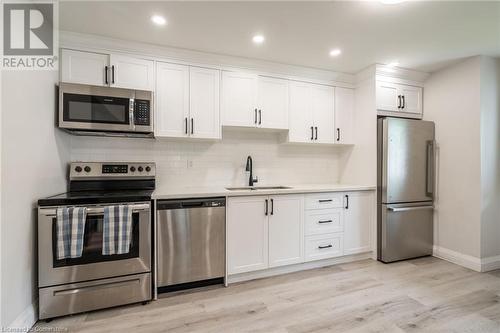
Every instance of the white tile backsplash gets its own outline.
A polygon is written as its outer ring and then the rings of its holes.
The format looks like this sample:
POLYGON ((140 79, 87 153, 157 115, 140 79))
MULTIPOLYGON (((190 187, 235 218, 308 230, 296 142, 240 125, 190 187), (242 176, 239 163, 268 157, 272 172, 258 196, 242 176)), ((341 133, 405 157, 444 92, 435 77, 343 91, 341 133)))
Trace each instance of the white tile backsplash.
POLYGON ((157 165, 157 181, 163 185, 168 184, 172 187, 193 186, 240 186, 246 184, 247 178, 245 171, 246 156, 251 155, 253 159, 254 173, 259 179, 258 184, 308 184, 335 183, 339 181, 339 162, 345 150, 341 147, 281 144, 277 133, 248 131, 241 132, 233 131, 223 131, 223 141, 212 142, 165 139, 141 139, 90 137, 73 136, 71 140, 71 160, 76 161, 154 161, 157 165))

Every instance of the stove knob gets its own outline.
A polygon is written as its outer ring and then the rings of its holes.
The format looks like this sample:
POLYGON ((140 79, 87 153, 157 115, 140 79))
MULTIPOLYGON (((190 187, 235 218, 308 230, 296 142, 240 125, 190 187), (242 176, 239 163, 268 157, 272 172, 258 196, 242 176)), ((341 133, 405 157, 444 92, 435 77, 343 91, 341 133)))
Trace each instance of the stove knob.
POLYGON ((75 169, 76 172, 80 173, 82 171, 82 167, 80 166, 76 166, 75 169))
POLYGON ((142 172, 143 171, 143 167, 141 166, 139 166, 138 169, 139 172, 142 172))
POLYGON ((146 166, 145 170, 147 171, 145 172, 150 172, 151 171, 151 167, 150 166, 146 166))
POLYGON ((135 172, 136 169, 133 165, 131 168, 130 166, 130 171, 133 172, 135 172))
POLYGON ((90 173, 91 169, 89 166, 85 166, 84 169, 84 171, 88 173, 89 171, 90 173))

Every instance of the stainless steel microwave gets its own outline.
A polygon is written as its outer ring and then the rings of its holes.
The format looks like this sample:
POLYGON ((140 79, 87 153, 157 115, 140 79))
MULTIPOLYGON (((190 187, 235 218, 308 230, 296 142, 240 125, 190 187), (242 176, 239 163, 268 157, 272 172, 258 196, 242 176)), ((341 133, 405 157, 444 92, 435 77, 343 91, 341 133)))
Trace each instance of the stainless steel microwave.
POLYGON ((140 136, 153 137, 153 93, 150 91, 134 90, 118 88, 66 83, 59 83, 59 103, 58 126, 75 134, 85 135, 140 136))

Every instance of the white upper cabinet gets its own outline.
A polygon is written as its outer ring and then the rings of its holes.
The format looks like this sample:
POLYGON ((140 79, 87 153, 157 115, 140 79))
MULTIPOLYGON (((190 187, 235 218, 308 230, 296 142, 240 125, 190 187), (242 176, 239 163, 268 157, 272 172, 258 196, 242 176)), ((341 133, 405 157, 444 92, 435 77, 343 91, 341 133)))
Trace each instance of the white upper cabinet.
POLYGON ((374 207, 374 196, 372 191, 360 191, 358 192, 348 192, 344 194, 344 254, 347 255, 371 251, 371 237, 372 219, 374 207))
POLYGON ((152 61, 129 56, 113 54, 105 54, 62 49, 61 72, 61 81, 72 83, 86 84, 100 86, 108 86, 131 89, 143 90, 154 91, 154 62, 152 61))
POLYGON ((289 80, 260 76, 258 82, 258 117, 257 126, 262 128, 279 129, 288 129, 289 88, 289 80))
POLYGON ((379 113, 383 114, 387 112, 393 112, 389 115, 405 117, 421 118, 422 114, 422 93, 423 89, 419 87, 402 84, 392 83, 377 81, 376 86, 376 102, 379 113))
POLYGON ((98 86, 104 86, 109 84, 109 74, 108 70, 109 60, 109 55, 105 54, 86 52, 65 49, 61 49, 61 81, 64 82, 93 85, 98 86))
POLYGON ((110 85, 114 87, 141 90, 146 90, 150 91, 154 90, 154 62, 152 61, 128 56, 112 54, 111 53, 110 58, 111 74, 110 78, 111 82, 110 85))
POLYGON ((221 138, 220 111, 219 105, 220 83, 220 70, 195 67, 190 67, 190 117, 190 129, 189 133, 191 137, 197 138, 216 139, 221 138))
POLYGON ((222 75, 222 124, 226 126, 251 127, 274 129, 288 129, 288 80, 268 77, 245 73, 224 71, 222 75))
POLYGON ((334 101, 334 87, 303 82, 292 81, 290 84, 290 102, 289 125, 289 134, 288 141, 300 143, 334 143, 334 110, 335 106, 334 101))
POLYGON ((354 89, 335 87, 335 143, 344 144, 354 144, 355 139, 354 134, 354 89))
POLYGON ((303 195, 277 195, 269 197, 269 266, 272 267, 287 265, 303 262, 304 251, 303 250, 303 217, 304 213, 303 206, 303 195))
POLYGON ((155 137, 174 137, 181 138, 186 137, 206 139, 219 139, 221 135, 220 125, 219 102, 220 70, 157 62, 157 69, 156 106, 155 137))
POLYGON ((189 66, 158 62, 156 71, 157 73, 155 130, 155 136, 160 137, 187 137, 189 128, 189 66))
POLYGON ((257 125, 258 119, 257 94, 257 87, 258 75, 236 72, 223 71, 222 76, 222 125, 230 126, 253 127, 257 125))

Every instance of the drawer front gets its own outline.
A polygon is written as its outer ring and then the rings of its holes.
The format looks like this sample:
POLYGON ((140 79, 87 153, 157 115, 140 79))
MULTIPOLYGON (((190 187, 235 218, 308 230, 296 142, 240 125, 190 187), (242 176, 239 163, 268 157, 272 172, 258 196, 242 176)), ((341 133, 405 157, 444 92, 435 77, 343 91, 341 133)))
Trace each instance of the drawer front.
POLYGON ((335 234, 331 234, 316 236, 307 236, 305 239, 305 260, 310 261, 324 259, 341 256, 343 255, 343 233, 337 233, 335 234))
POLYGON ((322 194, 318 194, 310 195, 306 196, 305 203, 305 208, 309 210, 312 209, 324 209, 339 208, 343 207, 343 193, 324 193, 322 194))
POLYGON ((40 288, 39 291, 39 318, 44 319, 111 307, 121 305, 151 300, 151 277, 149 272, 144 274, 130 275, 116 278, 104 279, 94 281, 40 288))
POLYGON ((306 215, 305 232, 306 235, 321 235, 331 233, 342 232, 344 229, 343 208, 336 208, 334 209, 330 209, 314 210, 306 211, 306 215))

